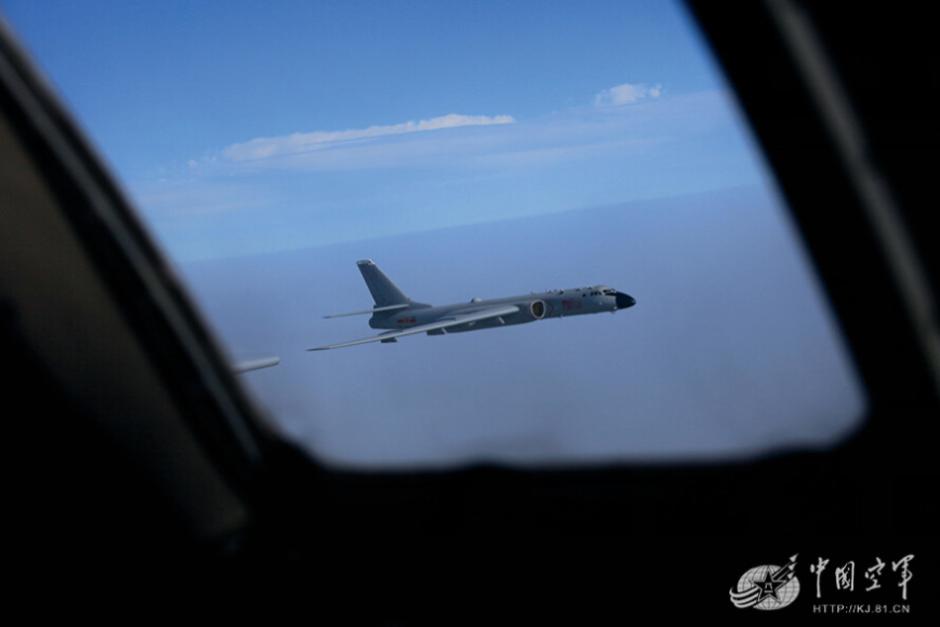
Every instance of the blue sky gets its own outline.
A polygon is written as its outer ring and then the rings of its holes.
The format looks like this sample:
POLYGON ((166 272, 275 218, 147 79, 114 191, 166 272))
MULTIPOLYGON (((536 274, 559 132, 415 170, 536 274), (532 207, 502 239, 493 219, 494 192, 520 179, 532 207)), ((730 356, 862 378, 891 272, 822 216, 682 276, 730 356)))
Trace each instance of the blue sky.
POLYGON ((190 260, 286 249, 756 183, 762 176, 727 92, 685 10, 674 2, 515 3, 417 2, 225 2, 41 2, 0 0, 0 7, 118 173, 148 223, 178 260, 190 260))

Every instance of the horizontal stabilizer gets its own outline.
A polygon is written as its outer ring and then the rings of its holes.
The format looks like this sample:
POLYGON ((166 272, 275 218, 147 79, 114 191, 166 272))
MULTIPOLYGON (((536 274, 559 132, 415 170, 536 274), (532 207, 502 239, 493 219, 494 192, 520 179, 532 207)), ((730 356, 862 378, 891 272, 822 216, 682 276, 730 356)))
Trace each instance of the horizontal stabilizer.
POLYGON ((358 315, 371 314, 379 312, 390 311, 407 308, 411 306, 409 303, 401 303, 403 304, 390 305, 352 312, 328 315, 323 317, 326 319, 351 316, 358 315))

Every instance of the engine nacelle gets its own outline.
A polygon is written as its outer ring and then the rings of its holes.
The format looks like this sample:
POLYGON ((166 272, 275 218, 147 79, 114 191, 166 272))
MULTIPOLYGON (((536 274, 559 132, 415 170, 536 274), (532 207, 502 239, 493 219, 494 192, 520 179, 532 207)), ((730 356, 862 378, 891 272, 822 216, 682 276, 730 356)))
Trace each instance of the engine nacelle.
POLYGON ((547 306, 544 300, 536 299, 528 303, 527 313, 534 320, 540 320, 544 318, 547 312, 547 306))

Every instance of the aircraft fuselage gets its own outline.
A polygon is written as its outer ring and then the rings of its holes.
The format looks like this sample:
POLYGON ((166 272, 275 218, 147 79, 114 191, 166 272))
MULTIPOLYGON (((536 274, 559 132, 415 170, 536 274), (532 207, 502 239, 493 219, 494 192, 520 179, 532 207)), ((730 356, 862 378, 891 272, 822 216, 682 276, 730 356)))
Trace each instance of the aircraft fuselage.
POLYGON ((510 305, 518 307, 519 312, 444 329, 429 331, 428 335, 436 335, 527 323, 543 319, 615 311, 632 306, 636 303, 632 297, 603 285, 598 286, 557 290, 491 299, 474 299, 468 302, 434 306, 416 303, 406 309, 374 314, 369 321, 369 326, 378 329, 405 329, 459 315, 470 314, 497 306, 510 305))

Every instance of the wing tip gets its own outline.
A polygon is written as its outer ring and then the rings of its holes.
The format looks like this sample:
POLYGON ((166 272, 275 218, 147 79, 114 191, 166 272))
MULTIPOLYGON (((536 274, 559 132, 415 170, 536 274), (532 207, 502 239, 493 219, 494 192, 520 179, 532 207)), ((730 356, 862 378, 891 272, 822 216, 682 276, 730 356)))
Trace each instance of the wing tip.
POLYGON ((261 369, 268 368, 279 365, 281 361, 280 357, 276 356, 272 356, 237 362, 231 364, 231 369, 238 374, 261 369))

